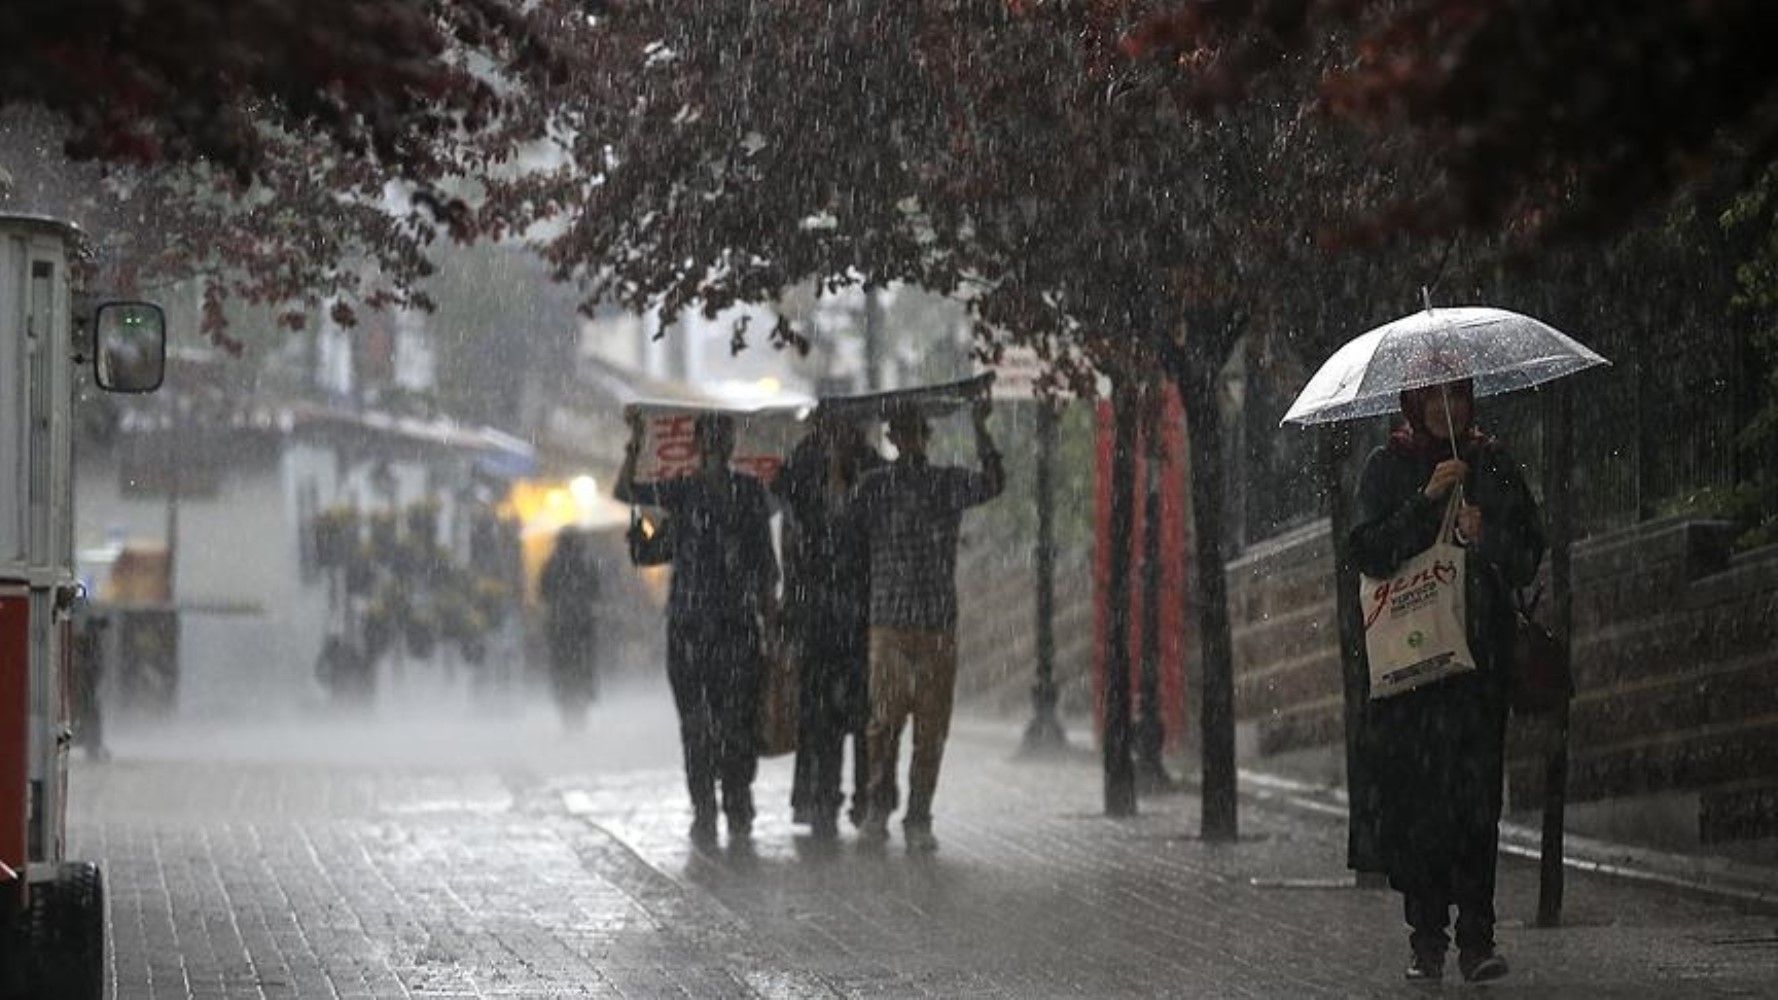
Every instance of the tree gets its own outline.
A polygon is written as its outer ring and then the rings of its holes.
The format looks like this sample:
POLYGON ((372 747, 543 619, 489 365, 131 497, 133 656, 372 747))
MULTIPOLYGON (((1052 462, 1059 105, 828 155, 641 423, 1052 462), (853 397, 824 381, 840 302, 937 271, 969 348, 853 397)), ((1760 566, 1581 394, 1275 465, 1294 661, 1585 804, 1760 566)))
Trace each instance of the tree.
POLYGON ((1409 136, 1441 169, 1438 185, 1382 209, 1376 225, 1391 232, 1440 233, 1463 229, 1565 239, 1618 231, 1724 156, 1743 161, 1751 178, 1778 155, 1778 67, 1767 57, 1766 40, 1778 33, 1778 7, 1760 0, 1672 3, 1655 0, 1601 4, 1578 0, 1477 3, 1467 0, 1204 0, 1155 12, 1126 38, 1126 50, 1178 67, 1191 107, 1214 108, 1238 102, 1263 78, 1340 25, 1357 26, 1345 59, 1312 89, 1325 109, 1384 133, 1409 136))
POLYGON ((597 50, 581 47, 594 5, 563 2, 521 6, 501 0, 320 0, 302 5, 179 0, 148 5, 111 0, 21 0, 0 9, 0 110, 46 110, 69 158, 107 165, 76 199, 111 252, 116 283, 155 282, 197 274, 208 278, 206 328, 223 340, 223 303, 229 296, 288 306, 288 322, 325 307, 349 323, 353 304, 429 306, 418 284, 431 271, 427 248, 445 233, 460 240, 485 233, 475 208, 528 150, 548 145, 547 93, 572 78, 583 78, 597 50))
MULTIPOLYGON (((1159 368, 1178 386, 1188 409, 1205 644, 1206 835, 1229 838, 1235 833, 1231 656, 1221 554, 1219 373, 1237 338, 1289 292, 1269 285, 1265 275, 1313 265, 1317 231, 1362 197, 1375 175, 1318 146, 1324 124, 1284 98, 1211 119, 1191 119, 1178 110, 1185 83, 1168 66, 1130 61, 1117 48, 1125 30, 1154 4, 909 2, 835 18, 814 1, 717 7, 662 1, 623 8, 601 27, 632 40, 633 64, 605 68, 634 77, 623 131, 596 128, 619 124, 611 109, 570 99, 563 114, 577 135, 599 135, 608 144, 578 151, 600 174, 547 252, 561 274, 639 308, 720 310, 735 302, 767 300, 806 276, 833 283, 902 281, 965 297, 977 320, 978 353, 991 358, 1007 343, 1030 344, 1054 364, 1053 378, 1083 387, 1095 369, 1126 382, 1159 368)), ((520 201, 576 204, 570 177, 539 178, 520 201)), ((780 346, 798 342, 787 321, 770 334, 780 346)), ((1314 74, 1318 63, 1306 56, 1292 63, 1300 74, 1314 74)), ((1391 174, 1412 177, 1412 160, 1404 160, 1391 174)))
POLYGON ((67 151, 72 158, 143 164, 206 161, 245 182, 270 179, 268 169, 282 154, 267 141, 270 132, 323 142, 348 159, 377 164, 423 179, 450 165, 453 158, 437 139, 483 130, 503 113, 499 91, 463 52, 482 54, 491 66, 515 69, 560 58, 552 29, 528 19, 519 7, 494 0, 317 0, 300 5, 197 0, 144 4, 113 0, 17 0, 0 10, 0 37, 5 39, 6 58, 0 61, 0 103, 36 104, 57 113, 68 122, 67 151))

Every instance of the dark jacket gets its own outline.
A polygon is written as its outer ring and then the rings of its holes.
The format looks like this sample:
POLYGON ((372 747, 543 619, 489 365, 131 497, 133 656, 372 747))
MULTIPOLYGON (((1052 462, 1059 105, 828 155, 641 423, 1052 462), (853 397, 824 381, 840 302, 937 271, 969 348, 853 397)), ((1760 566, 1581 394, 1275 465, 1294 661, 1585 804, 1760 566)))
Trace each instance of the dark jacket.
MULTIPOLYGON (((791 515, 785 527, 785 608, 798 628, 855 630, 861 639, 867 622, 870 580, 868 533, 866 527, 841 516, 829 498, 827 451, 813 434, 798 443, 771 487, 791 515)), ((861 447, 850 481, 885 464, 874 450, 861 447)))
POLYGON ((598 567, 589 548, 579 535, 570 528, 559 534, 556 546, 541 572, 540 591, 548 607, 548 628, 553 637, 558 634, 580 640, 593 629, 595 618, 595 605, 599 597, 598 567))
POLYGON ((725 469, 714 481, 694 472, 666 480, 634 485, 629 492, 631 503, 665 508, 672 518, 674 541, 668 608, 669 627, 694 623, 753 623, 761 611, 760 599, 778 580, 778 566, 770 531, 771 512, 765 488, 753 476, 725 469))
MULTIPOLYGON (((1379 860, 1399 889, 1441 878, 1458 857, 1497 849, 1497 826, 1501 810, 1507 683, 1514 632, 1511 590, 1533 580, 1545 548, 1541 519, 1522 470, 1504 449, 1491 442, 1473 445, 1465 458, 1471 467, 1464 498, 1482 507, 1483 537, 1468 548, 1466 589, 1469 643, 1479 670, 1368 704, 1359 747, 1377 790, 1379 860)), ((1404 561, 1431 546, 1438 532, 1445 502, 1428 500, 1421 492, 1438 460, 1387 446, 1372 453, 1362 474, 1351 540, 1352 557, 1361 573, 1378 578, 1390 576, 1404 561)))

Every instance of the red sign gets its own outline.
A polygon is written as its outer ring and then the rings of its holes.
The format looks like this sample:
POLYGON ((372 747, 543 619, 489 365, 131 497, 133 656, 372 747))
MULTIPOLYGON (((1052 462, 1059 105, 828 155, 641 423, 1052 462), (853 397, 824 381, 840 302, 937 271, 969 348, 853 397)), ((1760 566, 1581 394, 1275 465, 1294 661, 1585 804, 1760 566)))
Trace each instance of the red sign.
POLYGON ((694 434, 694 423, 701 413, 722 412, 735 422, 736 445, 730 466, 770 484, 804 431, 799 408, 783 407, 744 411, 716 411, 671 404, 638 403, 626 407, 627 412, 640 414, 643 419, 643 443, 636 470, 636 482, 643 483, 675 478, 695 470, 699 460, 694 434))

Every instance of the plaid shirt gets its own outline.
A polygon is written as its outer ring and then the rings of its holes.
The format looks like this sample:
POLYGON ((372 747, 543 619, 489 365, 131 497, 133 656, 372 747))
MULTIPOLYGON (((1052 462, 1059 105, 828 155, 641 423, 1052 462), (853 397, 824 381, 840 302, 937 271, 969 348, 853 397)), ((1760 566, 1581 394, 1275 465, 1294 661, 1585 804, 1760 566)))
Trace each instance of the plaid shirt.
POLYGON ((869 533, 871 578, 870 622, 873 626, 935 631, 952 629, 957 617, 955 570, 958 535, 963 511, 998 496, 1004 485, 1004 473, 998 454, 983 452, 981 472, 948 466, 912 465, 902 460, 864 475, 849 500, 850 515, 861 519, 869 533))

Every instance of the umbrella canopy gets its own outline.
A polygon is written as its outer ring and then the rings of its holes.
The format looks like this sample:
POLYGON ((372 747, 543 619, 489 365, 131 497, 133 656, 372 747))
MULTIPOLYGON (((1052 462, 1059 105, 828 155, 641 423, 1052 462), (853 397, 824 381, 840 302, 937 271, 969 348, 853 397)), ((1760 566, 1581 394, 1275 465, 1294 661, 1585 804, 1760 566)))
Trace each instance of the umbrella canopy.
POLYGON ((987 372, 970 378, 936 385, 905 388, 854 395, 821 397, 816 411, 850 420, 882 419, 896 408, 910 406, 918 409, 930 417, 938 417, 968 406, 988 396, 995 379, 994 372, 987 372))
POLYGON ((1463 379, 1473 379, 1475 396, 1491 395, 1535 386, 1609 361, 1567 336, 1536 319, 1506 310, 1487 307, 1427 309, 1370 330, 1344 345, 1318 370, 1284 416, 1281 424, 1316 425, 1394 412, 1401 391, 1463 379))

